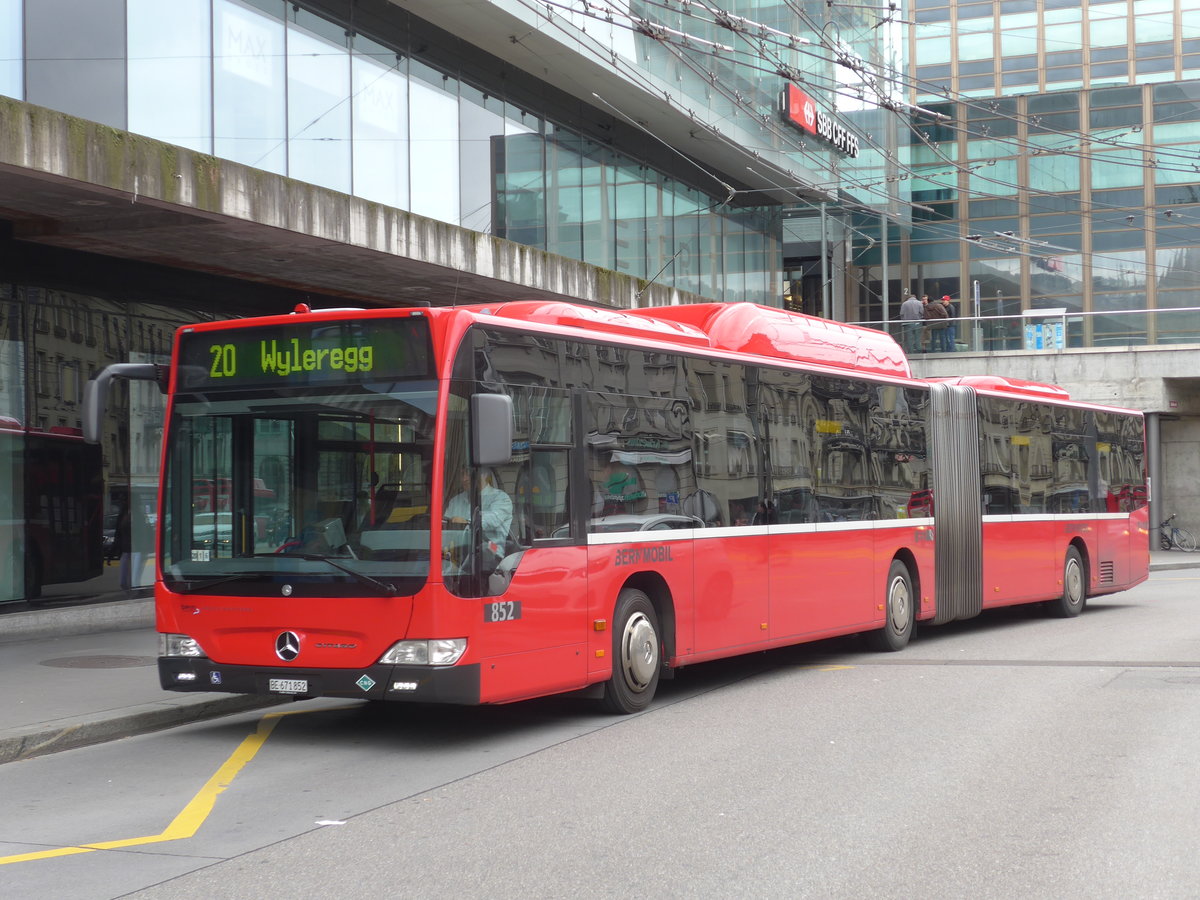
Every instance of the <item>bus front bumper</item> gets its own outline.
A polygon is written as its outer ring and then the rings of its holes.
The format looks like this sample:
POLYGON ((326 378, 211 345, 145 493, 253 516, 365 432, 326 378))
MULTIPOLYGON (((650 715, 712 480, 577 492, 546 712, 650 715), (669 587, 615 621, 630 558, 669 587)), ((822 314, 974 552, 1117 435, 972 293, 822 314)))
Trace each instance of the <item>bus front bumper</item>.
POLYGON ((478 664, 440 667, 389 665, 376 665, 358 669, 276 669, 269 667, 226 665, 204 658, 159 657, 158 666, 161 686, 166 690, 185 692, 222 692, 306 699, 324 697, 475 705, 480 702, 480 669, 478 664))

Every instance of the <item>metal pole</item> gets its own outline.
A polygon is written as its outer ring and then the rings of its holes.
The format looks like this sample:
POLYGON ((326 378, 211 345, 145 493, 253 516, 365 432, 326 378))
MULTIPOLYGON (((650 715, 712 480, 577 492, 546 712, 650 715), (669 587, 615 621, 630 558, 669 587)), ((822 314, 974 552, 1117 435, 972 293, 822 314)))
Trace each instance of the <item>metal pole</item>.
POLYGON ((973 304, 974 308, 972 314, 974 318, 972 345, 971 349, 976 352, 980 352, 983 348, 982 335, 982 325, 981 286, 979 280, 973 281, 973 304))
POLYGON ((890 315, 889 292, 889 266, 887 216, 882 212, 880 216, 881 234, 881 256, 882 278, 881 297, 883 328, 886 332, 889 328, 890 315))
POLYGON ((828 269, 827 206, 823 201, 820 205, 821 240, 821 261, 822 318, 831 319, 829 276, 828 269))

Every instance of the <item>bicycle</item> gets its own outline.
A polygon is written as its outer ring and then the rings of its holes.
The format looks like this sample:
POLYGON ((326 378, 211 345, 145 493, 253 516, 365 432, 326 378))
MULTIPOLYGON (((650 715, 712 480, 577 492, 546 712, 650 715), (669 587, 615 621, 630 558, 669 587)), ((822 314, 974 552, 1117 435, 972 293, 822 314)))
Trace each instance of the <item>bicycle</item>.
POLYGON ((1197 545, 1194 537, 1189 531, 1171 524, 1178 514, 1172 514, 1158 526, 1160 537, 1160 546, 1164 550, 1178 549, 1185 552, 1191 552, 1195 550, 1197 545))

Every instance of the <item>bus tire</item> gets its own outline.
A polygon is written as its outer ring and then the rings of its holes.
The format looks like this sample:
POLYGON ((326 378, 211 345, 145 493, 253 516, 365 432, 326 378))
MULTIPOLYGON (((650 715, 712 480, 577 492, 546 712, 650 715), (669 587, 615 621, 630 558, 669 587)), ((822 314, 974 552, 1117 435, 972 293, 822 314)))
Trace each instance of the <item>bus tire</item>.
POLYGON ((1063 567, 1062 594, 1048 603, 1048 610, 1052 616, 1062 618, 1077 617, 1084 609, 1086 602, 1086 575, 1081 555, 1076 547, 1072 546, 1067 549, 1063 567))
POLYGON ((662 652, 656 612, 647 595, 638 589, 625 588, 618 595, 613 618, 612 675, 604 687, 602 702, 605 709, 615 714, 632 714, 646 709, 652 701, 658 683, 662 652))
POLYGON ((894 652, 903 649, 910 641, 915 623, 916 608, 911 574, 903 561, 897 559, 892 561, 888 574, 885 595, 885 623, 883 627, 865 635, 868 646, 880 652, 894 652))

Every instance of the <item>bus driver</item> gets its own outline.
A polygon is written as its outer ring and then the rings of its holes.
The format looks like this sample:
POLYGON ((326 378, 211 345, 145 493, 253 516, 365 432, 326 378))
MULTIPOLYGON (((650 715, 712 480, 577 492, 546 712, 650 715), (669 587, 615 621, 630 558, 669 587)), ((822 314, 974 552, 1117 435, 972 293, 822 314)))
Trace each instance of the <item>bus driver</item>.
MULTIPOLYGON (((481 474, 480 509, 483 546, 486 551, 482 560, 484 572, 490 572, 504 555, 513 517, 513 502, 507 494, 496 486, 494 473, 486 471, 481 474)), ((471 524, 472 510, 470 491, 470 471, 463 468, 460 477, 461 492, 450 499, 445 509, 445 520, 452 524, 466 526, 471 524)))

